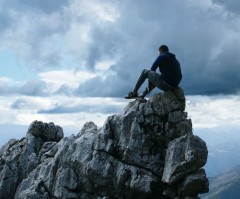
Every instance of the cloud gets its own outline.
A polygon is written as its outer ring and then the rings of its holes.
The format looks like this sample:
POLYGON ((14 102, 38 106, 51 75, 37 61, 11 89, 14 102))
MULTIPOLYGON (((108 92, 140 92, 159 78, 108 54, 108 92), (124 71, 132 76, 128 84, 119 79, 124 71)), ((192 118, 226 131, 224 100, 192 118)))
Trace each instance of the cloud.
POLYGON ((22 95, 22 96, 7 97, 10 98, 7 107, 8 108, 12 111, 18 111, 19 113, 21 112, 27 114, 30 112, 33 113, 40 109, 44 109, 48 108, 52 106, 50 99, 45 96, 33 96, 31 97, 22 95))
POLYGON ((23 109, 21 108, 25 107, 26 103, 26 100, 20 99, 16 100, 16 101, 12 103, 10 107, 13 109, 23 109))
POLYGON ((67 0, 49 1, 44 2, 42 1, 21 0, 20 0, 17 0, 13 1, 1 1, 0 3, 2 8, 3 5, 5 8, 9 8, 23 11, 31 9, 47 13, 51 13, 52 12, 57 11, 63 7, 64 6, 68 5, 69 1, 67 0))
POLYGON ((187 101, 186 110, 188 113, 190 118, 192 119, 194 128, 211 128, 219 126, 230 126, 239 125, 240 121, 240 117, 238 115, 239 109, 235 107, 240 107, 240 99, 238 96, 230 95, 224 95, 202 96, 196 95, 194 96, 187 96, 187 101))
POLYGON ((2 77, 4 78, 0 78, 0 95, 4 96, 4 95, 8 96, 9 95, 17 95, 36 96, 45 96, 49 94, 46 82, 43 81, 38 79, 32 80, 28 80, 24 82, 20 82, 12 80, 13 79, 6 78, 2 77))
POLYGON ((71 88, 77 87, 83 83, 95 77, 96 77, 97 74, 88 72, 86 71, 82 71, 64 70, 53 70, 55 71, 51 71, 39 73, 39 78, 40 76, 41 80, 47 83, 49 87, 51 86, 53 91, 55 91, 60 88, 65 86, 71 88))
POLYGON ((62 14, 64 7, 68 5, 68 1, 63 1, 39 2, 26 0, 22 1, 1 1, 1 6, 0 10, 4 17, 4 21, 5 27, 0 33, 1 38, 2 48, 11 49, 18 58, 20 63, 28 67, 36 68, 37 70, 41 70, 41 68, 52 67, 58 66, 62 59, 62 51, 59 44, 62 40, 61 36, 62 32, 66 29, 67 24, 63 22, 62 14))
POLYGON ((99 126, 102 126, 104 122, 109 115, 116 114, 122 111, 124 106, 126 106, 126 101, 121 99, 111 98, 93 98, 69 97, 62 95, 40 96, 25 96, 12 95, 8 96, 1 96, 0 101, 0 113, 5 116, 1 118, 0 124, 14 124, 29 125, 32 121, 37 120, 45 122, 53 122, 57 124, 62 126, 66 126, 71 125, 80 130, 84 124, 89 121, 92 121, 99 126))
MULTIPOLYGON (((40 120, 46 122, 53 122, 63 126, 70 125, 76 126, 80 129, 85 122, 92 121, 96 123, 97 125, 102 126, 107 117, 113 114, 121 113, 127 105, 129 101, 121 98, 95 98, 69 97, 60 95, 62 96, 33 96, 35 97, 23 96, 19 97, 13 96, 2 96, 0 99, 0 113, 5 116, 1 119, 0 124, 18 124, 29 125, 34 120, 40 120)), ((224 130, 224 126, 239 126, 240 121, 239 110, 237 107, 240 107, 240 98, 237 96, 229 95, 225 95, 203 96, 195 95, 193 96, 186 96, 187 100, 186 111, 193 124, 193 131, 197 128, 214 128, 222 126, 224 130)))
POLYGON ((231 13, 238 14, 239 16, 240 12, 239 8, 240 6, 240 2, 237 0, 227 1, 229 0, 213 0, 213 2, 223 6, 231 13))
POLYGON ((182 65, 183 76, 183 80, 181 84, 187 94, 198 94, 237 93, 239 90, 240 73, 239 68, 240 58, 236 54, 240 49, 239 44, 240 40, 238 36, 240 31, 239 18, 234 18, 228 15, 229 11, 222 7, 209 1, 194 2, 190 1, 179 2, 173 1, 157 1, 151 4, 141 1, 135 4, 124 1, 119 10, 120 16, 116 22, 107 26, 108 30, 106 33, 106 26, 94 26, 92 37, 92 46, 88 62, 91 66, 95 64, 100 57, 106 54, 116 58, 116 64, 109 68, 112 72, 105 80, 97 77, 84 84, 80 85, 76 92, 80 95, 93 96, 110 96, 121 97, 132 89, 142 69, 150 67, 157 55, 156 52, 160 44, 165 43, 169 46, 171 51, 176 54, 182 65), (127 12, 128 8, 132 12, 127 12))
MULTIPOLYGON (((180 1, 174 0, 164 1, 154 0, 150 3, 146 1, 130 1, 124 0, 120 2, 106 0, 99 2, 95 0, 90 1, 86 0, 61 1, 44 3, 27 0, 23 1, 9 1, 3 0, 1 4, 1 10, 5 14, 0 14, 1 22, 4 28, 0 30, 1 41, 2 45, 15 51, 22 64, 42 72, 47 70, 74 70, 85 71, 97 75, 80 84, 74 89, 67 84, 59 85, 58 93, 86 96, 121 97, 132 89, 142 69, 150 67, 157 55, 157 50, 160 44, 167 44, 172 52, 176 54, 182 66, 183 78, 181 85, 188 94, 198 94, 235 93, 239 91, 240 80, 239 76, 240 72, 239 66, 240 58, 237 53, 240 49, 240 41, 239 34, 240 30, 239 21, 240 17, 237 13, 237 1, 212 0, 194 1, 188 0, 180 1), (106 63, 104 73, 99 74, 99 64, 105 60, 111 60, 111 63, 106 63)), ((32 90, 29 94, 36 95, 32 90)), ((27 93, 26 88, 23 92, 27 93)), ((43 89, 42 87, 37 92, 43 89)))
POLYGON ((32 81, 28 81, 22 86, 21 86, 19 90, 20 94, 32 96, 43 96, 47 94, 46 90, 47 86, 46 88, 46 83, 44 81, 38 80, 30 80, 32 81))
POLYGON ((111 114, 115 113, 120 112, 122 107, 121 106, 113 105, 91 105, 77 104, 79 105, 70 106, 72 105, 67 106, 57 105, 55 107, 45 110, 40 110, 39 109, 38 114, 59 114, 78 113, 82 112, 89 113, 96 113, 107 114, 111 114))

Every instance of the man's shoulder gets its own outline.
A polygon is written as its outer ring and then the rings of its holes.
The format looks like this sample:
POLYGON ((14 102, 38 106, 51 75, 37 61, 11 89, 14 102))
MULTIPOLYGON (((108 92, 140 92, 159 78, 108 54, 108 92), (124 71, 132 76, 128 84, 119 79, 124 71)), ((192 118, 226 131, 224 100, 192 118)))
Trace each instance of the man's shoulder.
POLYGON ((167 58, 176 59, 176 55, 170 52, 167 52, 162 55, 163 58, 167 58))

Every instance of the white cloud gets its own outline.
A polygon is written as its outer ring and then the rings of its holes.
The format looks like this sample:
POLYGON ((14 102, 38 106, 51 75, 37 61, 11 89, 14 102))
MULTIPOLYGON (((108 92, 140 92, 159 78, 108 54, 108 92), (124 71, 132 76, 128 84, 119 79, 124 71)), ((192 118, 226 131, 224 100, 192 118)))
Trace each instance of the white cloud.
POLYGON ((6 87, 10 87, 17 86, 21 85, 23 83, 21 81, 17 81, 11 78, 5 77, 0 77, 0 86, 6 87))
MULTIPOLYGON (((89 98, 58 96, 41 97, 15 96, 9 97, 0 97, 0 113, 5 116, 1 119, 0 124, 18 124, 29 125, 34 120, 41 120, 47 122, 53 121, 54 123, 58 123, 63 126, 69 125, 80 126, 88 121, 92 121, 101 126, 107 117, 112 114, 122 112, 128 101, 117 98, 89 98), (76 107, 73 109, 70 107, 76 107)), ((229 95, 227 96, 187 96, 187 106, 186 110, 193 123, 193 128, 209 128, 226 125, 224 126, 238 125, 240 121, 239 109, 240 105, 240 98, 237 96, 229 95)))
POLYGON ((77 1, 79 0, 75 0, 73 1, 72 1, 69 7, 69 11, 71 12, 71 16, 76 17, 74 18, 82 17, 86 19, 87 19, 93 23, 108 22, 112 23, 118 19, 120 14, 119 15, 118 4, 120 3, 109 1, 108 0, 100 2, 96 0, 90 0, 92 1, 87 0, 77 1))
POLYGON ((9 78, 5 77, 0 77, 0 84, 6 84, 11 82, 13 81, 9 78))
POLYGON ((204 128, 220 126, 225 125, 235 125, 240 123, 240 114, 239 116, 240 108, 240 98, 237 96, 232 95, 229 95, 225 96, 189 96, 187 97, 188 101, 187 105, 187 109, 186 109, 189 114, 189 117, 192 119, 194 128, 200 128, 200 127, 204 128))
POLYGON ((62 96, 40 97, 18 96, 10 96, 8 97, 0 97, 0 113, 5 116, 1 119, 0 124, 14 124, 29 125, 32 121, 36 120, 40 120, 44 122, 53 122, 62 126, 66 126, 69 125, 81 128, 85 122, 92 121, 96 123, 97 125, 102 126, 108 115, 115 114, 111 110, 107 111, 107 109, 112 107, 116 107, 118 109, 113 109, 113 111, 120 110, 126 105, 126 101, 112 98, 88 98, 70 97, 62 96), (79 109, 79 111, 72 110, 72 112, 61 113, 62 110, 53 114, 47 113, 41 113, 41 110, 49 110, 60 107, 66 107, 65 111, 69 109, 67 108, 75 107, 79 109), (91 111, 87 109, 89 107, 97 111, 91 111))
POLYGON ((97 74, 91 72, 85 71, 64 70, 59 70, 57 71, 51 71, 47 72, 39 73, 40 78, 48 84, 51 88, 51 92, 53 92, 60 88, 61 86, 66 85, 70 87, 75 88, 82 84, 83 83, 97 76, 97 74))
POLYGON ((104 2, 95 1, 94 3, 89 4, 90 12, 95 14, 95 16, 94 17, 99 20, 99 19, 106 22, 115 22, 120 16, 120 15, 117 8, 116 8, 114 4, 110 4, 106 2, 102 3, 104 2))
POLYGON ((109 70, 112 65, 116 64, 116 61, 114 60, 113 60, 108 59, 104 60, 97 62, 95 67, 96 71, 104 71, 102 72, 109 70))

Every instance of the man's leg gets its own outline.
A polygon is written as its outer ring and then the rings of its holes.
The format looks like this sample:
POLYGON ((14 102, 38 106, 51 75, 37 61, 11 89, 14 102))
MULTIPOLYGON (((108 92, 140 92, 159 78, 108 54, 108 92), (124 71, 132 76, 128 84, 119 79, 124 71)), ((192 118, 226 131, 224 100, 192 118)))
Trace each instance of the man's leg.
POLYGON ((149 70, 145 73, 150 82, 149 85, 140 96, 144 98, 147 94, 148 94, 156 87, 157 87, 162 90, 165 91, 172 90, 172 88, 165 83, 163 81, 161 75, 154 71, 150 70, 149 70))
POLYGON ((138 97, 138 91, 139 89, 142 85, 146 79, 147 78, 148 78, 147 74, 149 73, 147 72, 151 70, 145 69, 144 68, 140 75, 134 88, 133 91, 129 92, 129 94, 123 98, 128 99, 133 99, 138 97))
POLYGON ((143 70, 140 75, 136 84, 133 91, 128 94, 129 95, 124 97, 127 99, 130 99, 135 98, 139 95, 137 93, 139 89, 142 85, 146 79, 150 79, 149 80, 151 84, 151 86, 150 88, 146 88, 144 92, 141 95, 141 97, 144 97, 149 93, 156 87, 165 91, 166 89, 162 83, 162 79, 160 75, 156 72, 148 69, 143 69, 143 70))
POLYGON ((175 88, 171 86, 164 82, 160 74, 159 74, 155 72, 150 70, 147 74, 147 76, 150 82, 156 87, 157 87, 162 90, 165 91, 173 90, 175 88))
POLYGON ((143 98, 152 91, 155 87, 154 85, 149 83, 149 84, 145 89, 140 95, 140 97, 144 97, 143 98))
POLYGON ((148 71, 150 70, 146 69, 143 69, 143 71, 141 73, 135 86, 133 92, 136 92, 137 93, 139 89, 142 85, 146 79, 147 77, 148 71))
POLYGON ((144 97, 153 90, 156 86, 159 87, 159 82, 163 81, 161 80, 161 76, 156 72, 148 69, 143 69, 143 70, 140 75, 133 91, 135 93, 137 93, 139 89, 147 78, 148 78, 151 84, 150 88, 149 85, 140 96, 144 97))
POLYGON ((144 69, 146 70, 145 73, 147 79, 148 77, 149 83, 149 84, 143 92, 142 94, 141 92, 141 97, 143 97, 143 98, 152 91, 155 87, 159 87, 159 82, 163 81, 161 80, 161 76, 156 72, 151 70, 144 69))

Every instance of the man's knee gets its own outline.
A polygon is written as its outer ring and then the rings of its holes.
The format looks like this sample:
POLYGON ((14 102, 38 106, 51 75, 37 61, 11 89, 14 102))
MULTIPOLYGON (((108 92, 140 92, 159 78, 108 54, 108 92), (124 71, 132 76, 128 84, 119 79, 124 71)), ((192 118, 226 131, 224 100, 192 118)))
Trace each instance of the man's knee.
POLYGON ((143 75, 147 77, 147 75, 150 70, 148 69, 143 69, 142 72, 143 75))

